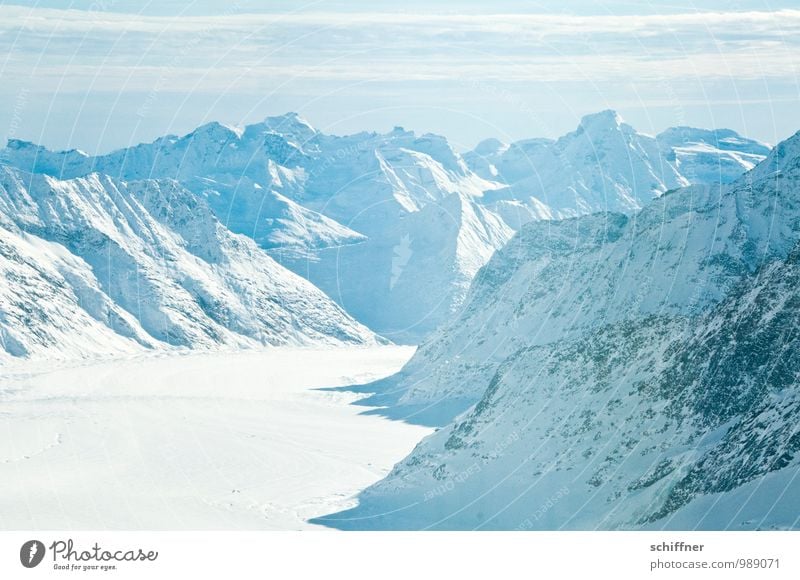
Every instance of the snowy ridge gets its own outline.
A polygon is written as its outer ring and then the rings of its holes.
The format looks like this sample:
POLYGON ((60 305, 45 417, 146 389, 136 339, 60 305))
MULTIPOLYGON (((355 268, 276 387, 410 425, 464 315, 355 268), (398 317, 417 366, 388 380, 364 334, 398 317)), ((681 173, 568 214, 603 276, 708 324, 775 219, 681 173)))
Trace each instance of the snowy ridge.
POLYGON ((465 411, 425 440, 382 481, 362 493, 358 508, 316 520, 335 527, 393 529, 617 529, 642 528, 775 529, 796 528, 800 488, 790 483, 800 471, 797 379, 800 373, 797 345, 800 218, 800 134, 777 146, 763 162, 730 185, 714 188, 693 186, 668 193, 631 217, 609 214, 560 222, 529 224, 478 273, 461 317, 438 331, 390 386, 406 389, 395 415, 406 405, 412 420, 418 408, 461 400, 465 411), (731 511, 731 493, 741 502, 731 511))
POLYGON ((26 170, 67 178, 98 172, 126 180, 173 179, 206 200, 218 219, 233 231, 250 236, 283 265, 309 279, 361 321, 396 341, 415 342, 457 308, 475 271, 512 236, 510 228, 476 201, 496 184, 474 175, 443 137, 427 134, 420 136, 399 127, 387 134, 365 133, 342 137, 322 134, 294 113, 238 129, 211 122, 182 137, 169 136, 124 150, 93 158, 66 152, 60 154, 16 143, 4 152, 11 163, 26 170), (430 278, 427 299, 420 301, 409 283, 415 278, 430 278))
POLYGON ((583 117, 577 130, 554 141, 543 139, 529 139, 505 145, 495 140, 485 141, 464 156, 472 169, 481 176, 507 184, 506 188, 496 190, 487 199, 493 202, 522 201, 529 214, 528 220, 572 217, 599 211, 631 213, 641 208, 666 191, 690 184, 717 184, 730 182, 762 160, 770 150, 766 145, 742 137, 730 130, 709 131, 684 127, 669 129, 655 138, 638 132, 613 111, 608 110, 583 117))
POLYGON ((472 380, 453 380, 451 374, 461 366, 493 373, 494 366, 522 346, 549 342, 585 329, 638 314, 697 312, 724 297, 731 284, 769 258, 786 256, 797 239, 798 200, 792 194, 790 182, 796 172, 776 179, 773 167, 791 165, 793 143, 779 145, 763 163, 731 184, 723 186, 692 186, 667 193, 630 218, 620 214, 598 214, 570 220, 528 223, 478 274, 461 316, 442 326, 418 351, 405 371, 411 378, 402 402, 417 404, 456 396, 455 389, 474 402, 486 377, 477 378, 477 391, 471 390, 472 380))
POLYGON ((258 245, 267 250, 273 250, 276 258, 288 252, 302 255, 320 248, 333 248, 366 241, 366 237, 319 213, 301 206, 273 189, 266 189, 250 178, 243 177, 236 180, 221 181, 209 178, 201 178, 185 182, 186 187, 195 192, 199 192, 217 216, 225 216, 224 222, 232 231, 246 235, 254 239, 258 245))
POLYGON ((98 354, 141 347, 180 347, 197 348, 291 344, 375 343, 376 336, 357 323, 308 282, 281 267, 248 238, 230 233, 218 220, 202 200, 173 181, 121 182, 100 174, 66 180, 4 168, 0 176, 0 225, 3 242, 3 272, 6 279, 15 281, 5 290, 0 311, 4 351, 16 356, 98 354))
POLYGON ((140 347, 152 347, 156 342, 145 333, 131 315, 108 298, 103 292, 89 265, 60 246, 20 231, 13 232, 0 227, 0 270, 6 282, 0 288, 0 362, 10 357, 44 354, 55 357, 78 358, 92 354, 136 352, 140 347))
POLYGON ((751 169, 766 157, 770 151, 770 147, 760 142, 742 137, 733 131, 724 129, 718 130, 705 130, 687 127, 674 127, 660 133, 656 138, 659 144, 668 151, 667 157, 691 183, 710 183, 717 181, 728 183, 738 178, 743 172, 751 169))

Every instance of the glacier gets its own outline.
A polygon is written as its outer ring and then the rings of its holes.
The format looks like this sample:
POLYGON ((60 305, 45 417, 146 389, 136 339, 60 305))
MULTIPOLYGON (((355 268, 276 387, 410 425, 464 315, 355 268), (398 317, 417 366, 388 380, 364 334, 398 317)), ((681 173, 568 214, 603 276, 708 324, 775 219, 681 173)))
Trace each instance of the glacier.
POLYGON ((308 523, 308 518, 353 505, 353 495, 386 474, 397 459, 410 451, 428 429, 361 415, 351 404, 354 395, 325 392, 319 388, 376 378, 395 371, 407 359, 413 347, 352 345, 335 347, 279 347, 230 351, 145 352, 98 361, 15 360, 0 373, 3 436, 0 440, 0 527, 4 530, 41 529, 98 530, 301 530, 322 528, 308 523))

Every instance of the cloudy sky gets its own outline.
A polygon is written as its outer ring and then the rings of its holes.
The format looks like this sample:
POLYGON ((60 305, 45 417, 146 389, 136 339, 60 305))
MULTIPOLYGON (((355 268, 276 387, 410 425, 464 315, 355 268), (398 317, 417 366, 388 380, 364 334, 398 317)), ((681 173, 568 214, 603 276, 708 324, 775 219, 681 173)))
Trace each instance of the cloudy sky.
POLYGON ((390 129, 393 125, 445 134, 462 150, 491 135, 507 141, 526 137, 559 135, 574 128, 582 114, 614 108, 641 131, 654 133, 673 125, 732 128, 772 144, 800 129, 800 10, 791 9, 796 0, 754 0, 646 2, 563 0, 558 2, 410 0, 396 3, 336 0, 329 1, 137 2, 126 0, 44 1, 12 4, 0 2, 0 133, 58 148, 74 147, 97 153, 171 133, 184 133, 211 119, 237 125, 289 111, 298 111, 320 129, 335 133, 390 129))

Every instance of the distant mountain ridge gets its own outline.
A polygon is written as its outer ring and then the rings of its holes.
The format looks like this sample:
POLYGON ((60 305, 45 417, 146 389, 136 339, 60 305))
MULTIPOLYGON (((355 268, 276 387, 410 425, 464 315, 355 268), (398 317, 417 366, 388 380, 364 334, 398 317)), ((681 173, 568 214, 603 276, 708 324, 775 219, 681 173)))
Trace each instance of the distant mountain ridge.
POLYGON ((501 210, 510 201, 522 202, 523 222, 538 218, 566 218, 599 211, 630 213, 639 209, 667 190, 692 184, 710 184, 729 183, 764 159, 769 152, 769 146, 725 129, 713 131, 683 127, 671 128, 654 137, 638 133, 614 111, 607 110, 583 117, 577 130, 556 140, 528 139, 506 145, 495 139, 484 141, 464 156, 471 168, 482 177, 507 184, 489 194, 501 210))
POLYGON ((384 134, 366 132, 348 136, 325 135, 294 112, 237 129, 213 121, 181 137, 171 135, 105 155, 89 156, 79 151, 54 152, 14 139, 2 153, 6 162, 25 171, 69 179, 99 173, 123 181, 170 178, 206 201, 219 220, 234 232, 249 236, 281 264, 315 284, 364 325, 395 341, 417 343, 460 310, 474 273, 528 221, 557 219, 600 211, 634 212, 668 190, 691 183, 728 182, 748 169, 768 152, 768 147, 725 130, 715 132, 682 128, 668 131, 655 138, 638 133, 611 110, 584 117, 578 129, 557 140, 531 139, 507 145, 491 139, 463 156, 456 153, 444 137, 430 134, 418 135, 398 127, 384 134))

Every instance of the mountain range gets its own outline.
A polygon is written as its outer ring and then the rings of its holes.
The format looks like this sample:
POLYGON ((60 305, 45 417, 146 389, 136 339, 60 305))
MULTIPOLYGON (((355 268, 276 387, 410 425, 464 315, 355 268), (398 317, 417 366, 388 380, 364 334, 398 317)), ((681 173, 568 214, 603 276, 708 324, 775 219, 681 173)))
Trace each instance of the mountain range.
POLYGON ((670 189, 686 185, 727 183, 751 168, 769 152, 769 147, 726 130, 710 131, 680 127, 652 137, 638 133, 611 110, 584 117, 577 130, 556 140, 533 139, 507 144, 492 139, 461 155, 443 137, 430 134, 418 135, 398 127, 385 134, 367 132, 346 136, 326 135, 293 112, 238 129, 211 122, 181 137, 172 135, 104 155, 92 156, 76 150, 56 152, 25 141, 11 140, 0 154, 4 164, 24 174, 45 175, 66 184, 96 178, 124 190, 127 183, 168 183, 190 194, 230 232, 249 237, 279 264, 311 282, 360 323, 395 342, 418 343, 444 322, 459 315, 474 275, 525 223, 586 215, 599 211, 635 212, 670 189))
POLYGON ((605 212, 553 222, 530 222, 478 272, 461 314, 432 334, 398 377, 363 388, 393 416, 440 426, 384 479, 362 493, 357 508, 316 520, 331 526, 354 529, 797 529, 800 489, 795 480, 800 473, 798 307, 800 243, 800 132, 774 148, 764 160, 730 183, 691 185, 666 192, 640 210, 629 214, 605 212))
POLYGON ((492 139, 461 155, 442 137, 403 130, 342 136, 324 134, 293 113, 237 129, 212 122, 188 133, 97 156, 11 140, 0 156, 0 362, 15 357, 76 358, 143 351, 324 344, 422 343, 400 374, 359 388, 379 414, 438 427, 381 481, 361 493, 357 507, 316 521, 343 529, 797 529, 800 401, 795 392, 800 373, 797 286, 800 276, 800 133, 772 148, 728 131, 673 127, 653 137, 639 133, 611 110, 584 117, 576 130, 555 140, 530 139, 508 144, 492 139))

